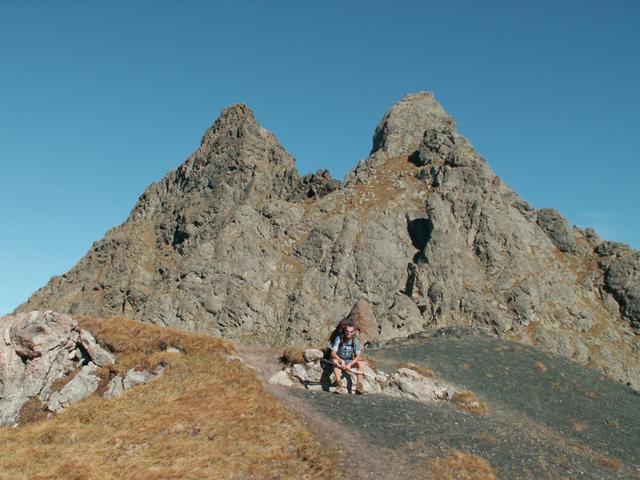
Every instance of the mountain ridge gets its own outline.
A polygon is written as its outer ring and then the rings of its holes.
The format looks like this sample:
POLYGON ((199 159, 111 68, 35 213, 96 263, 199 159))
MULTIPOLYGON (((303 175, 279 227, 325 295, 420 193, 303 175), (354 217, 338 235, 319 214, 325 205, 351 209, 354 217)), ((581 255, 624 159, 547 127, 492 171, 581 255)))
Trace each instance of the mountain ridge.
POLYGON ((272 134, 260 126, 248 106, 239 104, 228 107, 204 134, 200 146, 179 167, 145 190, 126 221, 106 234, 68 274, 53 279, 16 310, 21 311, 44 307, 67 313, 104 317, 123 315, 149 322, 255 343, 280 344, 321 342, 337 319, 343 317, 357 300, 365 298, 374 306, 375 318, 368 341, 383 341, 428 329, 454 325, 473 326, 597 367, 609 375, 639 388, 640 253, 624 245, 602 241, 592 229, 570 228, 563 216, 553 209, 535 210, 497 177, 485 161, 456 129, 454 121, 428 92, 407 95, 387 112, 375 130, 372 153, 349 173, 342 184, 323 171, 301 177, 292 158, 272 134))

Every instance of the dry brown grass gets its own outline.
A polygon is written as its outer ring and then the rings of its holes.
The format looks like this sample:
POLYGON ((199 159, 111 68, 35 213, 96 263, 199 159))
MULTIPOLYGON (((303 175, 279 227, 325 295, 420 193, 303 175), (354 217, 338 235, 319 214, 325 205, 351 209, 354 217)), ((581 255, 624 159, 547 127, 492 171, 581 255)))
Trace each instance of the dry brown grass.
POLYGON ((289 348, 284 350, 281 360, 284 364, 291 365, 298 363, 305 363, 304 353, 307 348, 289 348))
POLYGON ((425 377, 434 379, 436 376, 435 372, 431 369, 420 366, 410 362, 403 362, 396 365, 397 368, 407 368, 413 370, 421 375, 425 377))
POLYGON ((463 410, 476 415, 485 415, 488 413, 488 409, 486 405, 480 402, 474 393, 470 391, 462 391, 455 394, 454 395, 451 400, 454 406, 460 410, 463 410))
POLYGON ((306 271, 304 265, 296 258, 291 255, 282 254, 282 263, 283 267, 287 265, 287 271, 289 272, 293 271, 297 273, 301 277, 306 271))
POLYGON ((30 423, 41 420, 47 417, 48 413, 47 411, 39 399, 36 398, 29 400, 24 404, 20 410, 19 416, 21 423, 30 423))
POLYGON ((533 367, 539 371, 539 372, 544 373, 548 371, 548 368, 540 361, 536 361, 533 366, 535 366, 533 367))
POLYGON ((146 324, 121 317, 116 317, 106 320, 100 320, 89 317, 76 317, 82 327, 92 332, 98 342, 115 353, 142 353, 147 354, 165 350, 170 347, 177 348, 185 353, 203 354, 223 351, 227 353, 235 353, 235 347, 231 342, 207 336, 187 333, 174 329, 146 324))
POLYGON ((35 415, 31 422, 15 428, 0 429, 0 477, 20 479, 99 479, 134 478, 142 480, 182 478, 319 478, 330 474, 331 459, 296 417, 272 398, 251 370, 224 358, 224 353, 233 349, 230 343, 215 339, 141 324, 122 319, 103 321, 82 318, 82 326, 92 331, 100 341, 118 353, 118 361, 128 365, 151 364, 161 360, 167 367, 163 376, 147 384, 127 390, 121 397, 105 400, 95 395, 45 420, 35 415), (164 352, 167 346, 174 346, 185 353, 173 354, 164 352))
POLYGON ((444 458, 432 460, 428 462, 428 469, 427 478, 431 480, 495 480, 497 477, 495 469, 483 458, 473 454, 462 452, 457 450, 453 450, 450 455, 444 458))
POLYGON ((346 200, 346 207, 351 210, 355 210, 367 212, 372 209, 383 208, 392 202, 402 194, 403 189, 393 182, 402 176, 406 182, 417 184, 421 183, 413 176, 420 169, 411 162, 409 157, 405 156, 390 158, 381 165, 377 166, 370 179, 370 183, 356 185, 346 200))
POLYGON ((601 464, 606 467, 617 472, 621 470, 622 468, 622 464, 618 459, 614 458, 604 458, 600 460, 601 464))
POLYGON ((570 422, 570 424, 574 431, 579 432, 583 432, 587 430, 587 426, 586 423, 580 420, 574 420, 570 422))

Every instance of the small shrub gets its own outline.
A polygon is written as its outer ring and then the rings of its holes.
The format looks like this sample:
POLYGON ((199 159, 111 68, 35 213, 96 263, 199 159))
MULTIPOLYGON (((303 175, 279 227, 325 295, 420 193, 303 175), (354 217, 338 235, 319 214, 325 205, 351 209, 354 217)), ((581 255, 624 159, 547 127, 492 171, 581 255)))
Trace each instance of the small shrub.
POLYGON ((284 350, 281 360, 284 364, 291 365, 298 363, 305 363, 304 355, 305 349, 301 348, 289 348, 284 350))
POLYGON ((600 460, 600 463, 607 468, 608 468, 617 472, 621 470, 622 466, 621 462, 618 459, 614 458, 604 458, 600 460))
POLYGON ((446 458, 432 460, 428 462, 428 474, 427 478, 431 480, 494 480, 497 478, 495 469, 483 458, 473 454, 462 452, 454 449, 446 458))
POLYGON ((584 432, 587 428, 587 426, 583 421, 579 420, 574 420, 570 423, 575 432, 584 432))
POLYGON ((463 410, 476 415, 484 415, 488 413, 488 409, 485 404, 479 401, 475 394, 470 391, 462 391, 455 394, 452 399, 452 402, 458 409, 463 410))
POLYGON ((19 415, 19 420, 20 424, 25 424, 39 421, 46 418, 48 414, 48 412, 45 408, 40 399, 36 397, 31 399, 24 403, 20 410, 19 415))
POLYGON ((534 364, 534 368, 536 368, 539 372, 543 373, 547 372, 548 368, 540 361, 536 361, 534 364))

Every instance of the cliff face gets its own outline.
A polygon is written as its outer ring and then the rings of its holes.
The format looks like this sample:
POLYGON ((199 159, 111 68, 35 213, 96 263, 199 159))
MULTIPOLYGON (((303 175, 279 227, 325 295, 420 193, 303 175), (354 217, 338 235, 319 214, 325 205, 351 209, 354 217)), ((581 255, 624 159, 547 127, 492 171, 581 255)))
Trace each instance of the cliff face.
POLYGON ((406 96, 385 115, 375 131, 372 153, 340 184, 325 172, 299 177, 293 159, 270 133, 259 126, 249 108, 241 104, 226 109, 204 136, 199 148, 175 171, 145 191, 126 222, 107 233, 70 272, 54 278, 17 310, 23 311, 39 308, 104 317, 115 315, 257 343, 281 344, 323 340, 337 319, 342 318, 359 298, 372 303, 376 321, 369 327, 368 340, 386 340, 430 328, 453 325, 472 326, 566 356, 640 388, 640 253, 620 244, 600 240, 594 231, 573 228, 553 209, 534 210, 498 178, 455 127, 455 123, 428 92, 406 96))

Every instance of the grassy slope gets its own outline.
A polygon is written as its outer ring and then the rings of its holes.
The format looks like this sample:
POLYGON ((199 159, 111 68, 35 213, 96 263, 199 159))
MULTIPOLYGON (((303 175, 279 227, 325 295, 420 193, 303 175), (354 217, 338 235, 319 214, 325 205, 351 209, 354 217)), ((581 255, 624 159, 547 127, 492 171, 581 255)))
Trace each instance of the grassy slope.
POLYGON ((251 370, 226 360, 224 354, 233 351, 232 344, 217 339, 155 327, 119 318, 101 321, 85 318, 80 323, 95 334, 99 342, 116 352, 118 359, 113 369, 100 371, 105 384, 109 377, 135 366, 151 367, 163 362, 167 367, 163 376, 145 385, 132 388, 118 398, 104 400, 95 395, 50 418, 32 405, 24 408, 23 423, 18 428, 0 428, 0 478, 59 479, 124 478, 148 479, 247 478, 320 478, 330 473, 331 459, 294 416, 271 397, 251 370), (175 354, 164 352, 168 346, 178 347, 183 353, 175 354))

